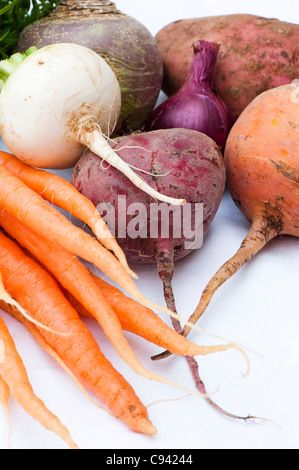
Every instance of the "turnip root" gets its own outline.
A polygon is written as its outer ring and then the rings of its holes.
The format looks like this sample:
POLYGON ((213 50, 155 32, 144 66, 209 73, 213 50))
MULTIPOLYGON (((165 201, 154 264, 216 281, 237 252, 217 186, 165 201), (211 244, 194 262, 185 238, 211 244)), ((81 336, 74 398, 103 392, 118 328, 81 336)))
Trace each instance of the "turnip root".
POLYGON ((118 81, 114 73, 106 61, 93 51, 83 46, 68 43, 51 45, 35 51, 24 58, 20 55, 14 56, 11 61, 0 62, 0 77, 4 83, 0 95, 0 133, 8 149, 21 160, 32 166, 51 169, 72 167, 83 153, 86 147, 123 173, 137 186, 154 197, 173 204, 183 204, 185 199, 175 200, 161 195, 149 186, 112 150, 107 141, 118 120, 121 103, 121 94, 118 81))
MULTIPOLYGON (((188 222, 183 216, 184 208, 177 208, 180 216, 169 217, 167 210, 158 214, 159 235, 151 238, 153 227, 157 222, 156 218, 157 214, 153 209, 152 201, 147 195, 128 183, 124 177, 112 168, 105 168, 92 152, 86 152, 76 165, 72 177, 72 183, 78 190, 92 201, 104 215, 106 202, 108 213, 112 206, 115 211, 113 220, 107 216, 106 221, 116 225, 110 226, 110 230, 115 230, 115 235, 131 264, 156 264, 160 277, 163 282, 165 299, 169 309, 176 313, 175 301, 172 286, 172 280, 174 272, 174 262, 189 254, 193 250, 187 245, 190 240, 184 231, 188 222), (175 225, 182 221, 179 232, 173 235, 177 228, 175 225), (169 232, 162 233, 169 221, 169 232), (133 226, 136 230, 134 236, 130 230, 133 226)), ((128 164, 143 170, 143 177, 147 183, 170 196, 180 198, 184 193, 191 209, 192 228, 200 237, 205 235, 219 207, 225 186, 225 169, 222 155, 214 141, 205 135, 196 131, 184 129, 169 129, 136 134, 115 139, 112 146, 128 164), (196 212, 197 204, 202 204, 203 214, 200 225, 196 222, 196 212)), ((198 367, 194 358, 189 357, 188 361, 197 387, 202 394, 206 394, 206 389, 199 376, 198 367)), ((206 398, 214 408, 231 417, 236 417, 218 407, 211 399, 206 398)), ((171 318, 176 331, 182 331, 178 320, 171 318)), ((163 204, 155 205, 169 210, 171 208, 163 204)))
MULTIPOLYGON (((299 120, 298 106, 299 98, 298 87, 294 84, 281 86, 263 93, 250 104, 238 119, 229 136, 226 147, 225 156, 228 184, 233 200, 252 225, 238 252, 220 268, 205 288, 197 308, 189 320, 191 324, 195 324, 204 313, 217 289, 255 256, 270 240, 279 235, 299 236, 299 120)), ((188 325, 184 330, 185 337, 190 332, 188 325)))
POLYGON ((190 67, 193 56, 192 44, 197 44, 200 39, 220 44, 220 52, 216 65, 213 82, 213 86, 223 101, 235 112, 239 115, 253 99, 261 93, 269 89, 290 83, 299 76, 299 25, 289 23, 270 18, 266 18, 245 14, 235 14, 201 18, 185 19, 169 24, 158 33, 156 37, 162 56, 164 64, 164 78, 163 89, 169 96, 180 89, 184 82, 190 67))

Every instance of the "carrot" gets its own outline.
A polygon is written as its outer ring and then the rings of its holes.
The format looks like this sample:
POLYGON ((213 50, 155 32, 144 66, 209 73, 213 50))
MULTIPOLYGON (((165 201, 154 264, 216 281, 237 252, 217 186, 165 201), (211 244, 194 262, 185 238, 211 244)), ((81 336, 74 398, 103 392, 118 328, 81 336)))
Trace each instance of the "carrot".
POLYGON ((24 225, 32 230, 36 233, 60 245, 74 254, 93 264, 126 291, 140 302, 151 308, 160 310, 181 320, 180 317, 166 308, 155 304, 146 299, 143 294, 139 291, 131 277, 117 259, 107 250, 88 234, 76 227, 60 213, 50 205, 39 195, 28 187, 0 164, 0 184, 1 188, 0 197, 0 207, 14 217, 19 219, 24 225))
MULTIPOLYGON (((0 214, 0 225, 14 238, 45 266, 63 287, 67 291, 78 301, 91 316, 97 320, 121 357, 138 373, 152 379, 161 381, 160 377, 151 374, 142 367, 129 345, 123 334, 123 328, 150 340, 163 347, 167 344, 174 353, 184 355, 204 355, 216 352, 215 346, 199 346, 189 341, 169 328, 155 313, 133 300, 129 299, 117 289, 102 281, 94 275, 75 257, 69 252, 36 234, 9 215, 4 210, 0 214), (108 292, 109 301, 102 292, 102 288, 108 292)), ((224 346, 219 346, 220 350, 224 346)))
POLYGON ((30 188, 42 196, 42 197, 56 206, 62 208, 88 225, 103 245, 109 250, 113 251, 116 256, 133 278, 137 278, 136 274, 129 268, 124 252, 113 237, 98 211, 91 201, 76 190, 74 186, 63 178, 49 172, 31 167, 22 162, 14 156, 6 152, 0 151, 0 164, 13 174, 30 188))
POLYGON ((82 385, 94 393, 107 407, 113 414, 119 418, 132 430, 146 434, 153 434, 157 431, 148 418, 147 409, 141 402, 128 382, 114 368, 101 352, 97 343, 90 332, 80 319, 77 313, 65 298, 53 277, 31 258, 25 255, 23 251, 13 242, 0 232, 0 270, 3 276, 4 285, 12 297, 16 299, 25 310, 29 311, 32 317, 56 330, 68 333, 68 335, 63 337, 40 328, 41 334, 79 380, 82 385))
POLYGON ((0 318, 0 338, 3 342, 5 346, 5 362, 0 364, 0 374, 9 387, 13 396, 26 412, 39 422, 46 428, 54 432, 64 440, 72 449, 76 449, 77 446, 71 438, 67 429, 61 423, 56 416, 47 409, 44 404, 35 394, 30 384, 26 370, 22 360, 17 351, 13 340, 1 316, 0 318))
POLYGON ((137 289, 134 284, 129 275, 116 258, 87 233, 75 226, 65 217, 59 212, 45 201, 34 191, 29 188, 11 173, 2 166, 0 166, 0 183, 1 187, 0 198, 0 207, 5 210, 11 215, 19 219, 26 226, 30 228, 37 233, 63 246, 70 251, 92 263, 96 264, 98 268, 114 281, 119 283, 123 288, 136 293, 137 289))

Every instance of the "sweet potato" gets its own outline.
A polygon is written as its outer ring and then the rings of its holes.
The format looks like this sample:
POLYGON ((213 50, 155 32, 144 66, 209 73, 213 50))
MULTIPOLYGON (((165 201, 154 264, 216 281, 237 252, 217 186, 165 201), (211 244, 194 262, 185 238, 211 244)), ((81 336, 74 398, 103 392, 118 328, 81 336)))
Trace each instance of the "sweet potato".
POLYGON ((228 15, 184 20, 174 22, 161 30, 156 37, 164 62, 164 77, 163 90, 169 95, 173 94, 183 85, 192 60, 193 52, 192 45, 202 39, 207 41, 219 43, 221 47, 214 74, 213 85, 221 98, 239 115, 256 96, 269 89, 290 83, 299 76, 299 25, 283 22, 276 19, 271 19, 245 14, 228 15))

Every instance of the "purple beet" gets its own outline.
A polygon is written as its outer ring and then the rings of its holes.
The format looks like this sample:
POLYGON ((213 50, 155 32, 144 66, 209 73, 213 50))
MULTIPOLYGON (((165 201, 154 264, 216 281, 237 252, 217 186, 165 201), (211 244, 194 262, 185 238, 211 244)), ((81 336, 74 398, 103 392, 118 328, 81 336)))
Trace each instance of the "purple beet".
MULTIPOLYGON (((130 135, 115 139, 111 145, 123 159, 133 167, 140 170, 139 174, 148 184, 166 195, 186 199, 192 214, 192 228, 195 228, 195 218, 196 204, 203 204, 203 236, 206 233, 219 207, 225 186, 225 169, 222 156, 216 144, 207 136, 196 131, 183 129, 170 129, 130 135)), ((183 226, 180 232, 170 219, 169 237, 150 238, 150 230, 151 208, 158 207, 155 200, 139 190, 118 171, 104 163, 93 153, 87 151, 79 161, 74 170, 72 180, 74 186, 97 206, 104 202, 113 204, 116 214, 116 238, 125 252, 130 263, 135 264, 162 263, 161 255, 173 262, 182 258, 192 251, 188 246, 189 239, 183 234, 183 226), (127 228, 133 225, 135 213, 124 216, 130 206, 140 202, 147 211, 147 217, 142 217, 141 223, 147 225, 138 231, 147 238, 140 237, 133 239, 123 235, 120 225, 123 224, 127 228), (118 196, 126 196, 126 204, 119 203, 118 196), (127 217, 124 224, 123 217, 127 217), (162 255, 166 250, 168 254, 162 255)), ((168 221, 160 217, 159 222, 161 232, 168 221)), ((170 208, 179 210, 183 219, 183 212, 187 213, 187 207, 170 208)), ((169 208, 171 206, 159 204, 159 207, 169 208)))
MULTIPOLYGON (((197 131, 185 129, 168 129, 134 134, 115 139, 111 145, 125 162, 140 170, 140 174, 149 185, 166 195, 178 198, 185 198, 188 203, 184 206, 171 206, 159 203, 137 188, 120 172, 104 163, 96 155, 89 151, 82 156, 73 171, 72 184, 101 210, 103 203, 112 204, 115 214, 115 227, 113 227, 114 218, 106 217, 108 225, 110 219, 110 230, 114 233, 130 264, 156 264, 163 284, 166 303, 169 309, 176 312, 172 283, 174 271, 174 262, 191 253, 194 247, 190 246, 197 236, 197 248, 207 231, 219 207, 225 187, 226 174, 222 155, 217 145, 211 138, 197 131), (157 213, 157 207, 166 209, 173 208, 176 212, 172 218, 167 212, 157 213), (203 211, 202 224, 199 221, 200 206, 203 211), (191 226, 188 234, 184 233, 185 225, 191 226), (159 231, 158 235, 153 233, 158 226, 159 231), (169 223, 169 235, 165 234, 169 223)), ((205 387, 199 376, 196 360, 190 357, 188 361, 196 384, 201 393, 206 394, 205 387)), ((181 327, 178 321, 172 319, 175 330, 181 333, 181 327)), ((208 398, 209 403, 228 416, 234 416, 222 410, 208 398)), ((106 214, 102 212, 103 217, 111 212, 108 207, 106 214)), ((170 354, 165 352, 162 357, 170 354)))

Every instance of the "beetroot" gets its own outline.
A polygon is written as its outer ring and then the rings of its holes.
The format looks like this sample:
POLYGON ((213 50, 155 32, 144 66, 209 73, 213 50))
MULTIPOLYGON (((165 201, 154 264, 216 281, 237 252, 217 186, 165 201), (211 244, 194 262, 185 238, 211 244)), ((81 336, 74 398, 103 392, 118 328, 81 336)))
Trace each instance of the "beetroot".
MULTIPOLYGON (((203 235, 205 234, 217 211, 221 200, 225 185, 225 170, 222 156, 216 144, 209 137, 196 131, 179 129, 170 129, 136 134, 115 139, 112 146, 115 150, 122 148, 118 153, 122 158, 134 168, 142 170, 141 176, 148 184, 166 195, 171 195, 176 198, 184 197, 191 206, 193 229, 195 221, 195 203, 203 203, 203 235)), ((102 202, 112 203, 116 212, 116 231, 115 235, 126 254, 128 261, 132 264, 156 263, 162 252, 168 251, 169 257, 177 261, 192 251, 187 246, 189 241, 183 232, 183 226, 178 237, 173 235, 173 223, 170 219, 169 238, 150 238, 150 208, 155 202, 151 197, 137 189, 125 178, 112 168, 106 169, 99 158, 91 152, 86 152, 73 170, 72 182, 76 188, 97 206, 102 202), (119 204, 118 196, 126 196, 126 205, 125 210, 134 203, 142 203, 147 211, 147 216, 143 223, 149 225, 139 232, 145 232, 146 238, 133 239, 119 234, 120 228, 118 222, 123 221, 117 210, 123 211, 123 203, 119 204)), ((134 221, 135 214, 127 215, 125 226, 129 227, 134 221)), ((160 217, 159 221, 161 233, 167 221, 160 217)), ((184 209, 178 206, 178 210, 183 214, 184 209)))
MULTIPOLYGON (((183 207, 175 206, 181 217, 174 217, 169 221, 166 215, 158 217, 160 237, 150 238, 150 230, 157 222, 150 209, 157 206, 169 209, 168 205, 155 202, 151 197, 139 190, 124 177, 121 173, 101 162, 97 156, 89 151, 82 156, 73 171, 72 184, 98 207, 105 202, 114 206, 116 219, 115 235, 126 255, 129 262, 133 264, 157 264, 160 277, 163 281, 165 298, 168 308, 176 313, 175 302, 172 287, 172 280, 174 272, 174 262, 192 252, 188 243, 193 240, 184 231, 186 220, 183 216, 185 208, 189 207, 191 218, 191 232, 197 228, 198 244, 200 246, 201 234, 205 235, 219 207, 225 187, 225 169, 222 155, 216 143, 206 135, 194 130, 180 129, 169 129, 135 134, 115 139, 111 145, 127 163, 143 171, 141 175, 149 185, 173 197, 185 197, 188 203, 183 207), (199 228, 195 203, 202 204, 203 212, 203 222, 199 228), (127 234, 133 226, 141 236, 132 238, 127 234), (168 237, 162 236, 168 221, 170 229, 168 237), (172 232, 178 230, 177 223, 182 220, 180 234, 172 232), (140 218, 141 209, 145 210, 140 218), (132 205, 137 203, 141 206, 132 205)), ((206 389, 199 376, 197 361, 192 357, 187 357, 188 362, 197 387, 201 393, 206 394, 206 389)), ((207 401, 216 409, 229 417, 240 418, 221 409, 207 396, 207 401)), ((178 321, 171 318, 176 331, 182 331, 178 321)), ((109 227, 113 233, 114 227, 109 227)))

